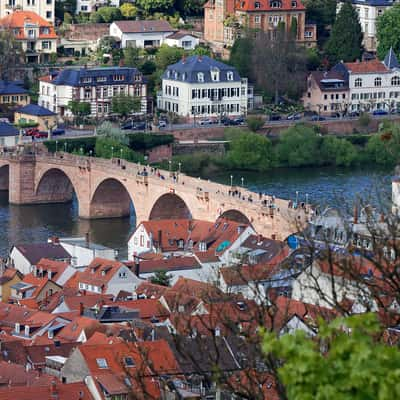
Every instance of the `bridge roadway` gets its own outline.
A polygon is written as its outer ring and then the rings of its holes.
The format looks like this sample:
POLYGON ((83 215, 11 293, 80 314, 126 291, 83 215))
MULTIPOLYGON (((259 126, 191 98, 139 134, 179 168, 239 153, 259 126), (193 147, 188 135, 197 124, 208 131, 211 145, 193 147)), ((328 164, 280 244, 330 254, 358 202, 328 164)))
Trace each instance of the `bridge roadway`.
POLYGON ((220 216, 242 222, 251 222, 256 231, 268 237, 283 239, 299 229, 299 225, 303 225, 308 217, 306 212, 288 207, 288 201, 275 198, 272 207, 270 205, 272 200, 270 196, 264 195, 260 198, 258 194, 243 188, 233 187, 187 176, 182 173, 151 169, 150 167, 117 159, 108 160, 59 152, 54 154, 48 153, 26 154, 0 154, 0 190, 9 190, 9 201, 13 204, 34 204, 70 202, 74 191, 78 202, 80 217, 89 219, 117 217, 129 215, 133 203, 137 222, 150 219, 177 218, 191 218, 213 221, 220 216))

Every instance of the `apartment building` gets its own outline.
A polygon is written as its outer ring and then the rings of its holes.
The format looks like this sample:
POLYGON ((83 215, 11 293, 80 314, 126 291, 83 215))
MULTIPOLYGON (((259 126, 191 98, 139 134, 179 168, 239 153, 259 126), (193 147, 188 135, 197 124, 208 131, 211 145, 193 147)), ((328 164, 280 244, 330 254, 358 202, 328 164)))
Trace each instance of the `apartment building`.
POLYGON ((1 28, 10 30, 13 34, 16 40, 21 43, 23 51, 25 52, 25 59, 27 63, 47 63, 50 59, 50 54, 56 52, 58 38, 52 24, 34 12, 30 11, 23 11, 17 10, 1 19, 0 24, 1 28))
POLYGON ((16 10, 23 11, 27 11, 35 13, 48 22, 54 25, 55 19, 55 4, 56 0, 0 0, 0 18, 3 18, 11 14, 16 10))
POLYGON ((172 65, 168 66, 162 77, 162 89, 158 96, 157 101, 159 109, 175 113, 178 115, 190 118, 201 117, 237 116, 246 114, 248 99, 248 85, 247 78, 241 78, 235 68, 205 56, 193 56, 183 59, 172 65))
POLYGON ((70 69, 63 70, 55 74, 49 75, 39 78, 39 105, 59 114, 61 117, 65 116, 70 117, 72 114, 68 106, 71 101, 85 102, 90 103, 91 117, 103 117, 108 115, 111 111, 112 97, 120 95, 127 95, 140 98, 141 102, 141 111, 146 113, 147 105, 147 86, 141 73, 135 68, 113 67, 107 68, 92 68, 70 69))

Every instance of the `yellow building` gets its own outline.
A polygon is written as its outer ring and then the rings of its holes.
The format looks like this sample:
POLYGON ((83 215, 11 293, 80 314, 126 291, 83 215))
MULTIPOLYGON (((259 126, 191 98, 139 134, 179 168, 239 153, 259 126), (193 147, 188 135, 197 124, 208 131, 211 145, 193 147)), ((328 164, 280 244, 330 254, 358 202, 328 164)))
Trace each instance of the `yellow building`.
POLYGON ((13 268, 8 268, 10 269, 6 269, 0 277, 0 301, 7 303, 11 294, 11 286, 21 282, 23 275, 17 270, 13 268))
POLYGON ((11 105, 9 106, 18 105, 23 106, 30 103, 30 97, 28 91, 24 89, 21 82, 17 82, 0 80, 0 104, 11 105))
POLYGON ((57 124, 57 115, 51 111, 45 108, 35 104, 29 104, 15 111, 14 116, 14 120, 16 124, 21 123, 37 123, 39 131, 46 131, 51 128, 55 128, 57 124))

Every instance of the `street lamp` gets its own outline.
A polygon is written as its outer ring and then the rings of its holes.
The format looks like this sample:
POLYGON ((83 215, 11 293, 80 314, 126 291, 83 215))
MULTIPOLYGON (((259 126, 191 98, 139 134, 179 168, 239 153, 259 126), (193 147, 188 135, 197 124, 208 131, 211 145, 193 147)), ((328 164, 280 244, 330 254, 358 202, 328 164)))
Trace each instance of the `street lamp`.
POLYGON ((58 150, 58 140, 56 140, 56 154, 58 150))
POLYGON ((112 154, 111 158, 113 158, 113 154, 114 148, 115 147, 111 146, 112 154))
POLYGON ((243 188, 244 186, 244 179, 245 178, 241 177, 241 182, 243 188))
POLYGON ((83 155, 83 149, 84 148, 80 147, 80 154, 83 155))
POLYGON ((64 142, 64 152, 67 152, 67 142, 64 142))
POLYGON ((172 162, 173 161, 169 160, 169 175, 171 176, 172 162))
POLYGON ((230 179, 231 187, 233 186, 233 175, 230 175, 230 179))
POLYGON ((89 153, 89 157, 92 157, 92 150, 90 150, 89 153))
POLYGON ((296 208, 298 205, 298 199, 299 191, 296 191, 296 208))
POLYGON ((178 165, 178 171, 180 175, 181 172, 181 162, 179 162, 178 165))
POLYGON ((121 154, 120 158, 122 159, 123 154, 123 150, 121 147, 120 152, 120 156, 121 154))

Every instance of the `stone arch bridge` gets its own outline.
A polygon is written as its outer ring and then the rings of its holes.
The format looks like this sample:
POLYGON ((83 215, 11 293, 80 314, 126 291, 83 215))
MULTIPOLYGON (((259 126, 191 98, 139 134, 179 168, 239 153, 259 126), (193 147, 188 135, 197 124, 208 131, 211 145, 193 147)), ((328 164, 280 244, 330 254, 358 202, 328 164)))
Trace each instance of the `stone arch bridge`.
POLYGON ((153 174, 147 166, 145 176, 143 166, 117 159, 110 160, 72 155, 67 153, 43 154, 0 155, 0 190, 9 190, 9 202, 17 205, 30 204, 59 203, 71 201, 74 191, 79 205, 79 217, 90 219, 128 216, 133 203, 137 222, 150 219, 175 218, 192 218, 212 221, 221 216, 241 222, 250 222, 257 231, 265 236, 283 239, 297 230, 306 219, 306 213, 288 207, 287 200, 275 199, 274 208, 265 204, 266 196, 260 199, 259 195, 242 188, 236 188, 175 173, 175 178, 168 170, 153 174), (241 196, 231 194, 236 190, 241 191, 241 196))

